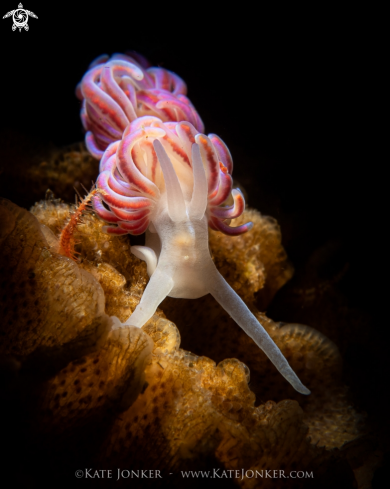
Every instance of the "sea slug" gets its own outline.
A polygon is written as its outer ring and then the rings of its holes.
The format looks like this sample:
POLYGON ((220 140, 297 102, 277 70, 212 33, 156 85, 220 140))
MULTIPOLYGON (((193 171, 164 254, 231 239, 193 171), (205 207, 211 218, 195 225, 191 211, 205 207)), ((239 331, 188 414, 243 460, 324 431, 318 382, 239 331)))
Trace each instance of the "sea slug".
POLYGON ((245 207, 244 197, 238 189, 232 190, 232 178, 233 162, 228 148, 218 136, 202 134, 203 124, 192 105, 183 99, 185 84, 175 75, 159 68, 144 69, 135 59, 117 55, 109 61, 102 58, 85 75, 77 92, 84 98, 82 116, 87 131, 86 140, 91 153, 101 160, 97 187, 101 192, 93 197, 93 206, 98 215, 108 223, 104 231, 113 234, 146 234, 146 246, 132 246, 132 252, 146 262, 150 279, 139 304, 124 324, 114 317, 115 326, 143 326, 152 316, 163 299, 167 296, 178 298, 198 298, 210 293, 265 353, 280 372, 299 393, 307 394, 311 393, 301 382, 269 335, 241 299, 218 272, 210 255, 208 240, 208 226, 232 236, 247 232, 252 226, 252 222, 232 228, 229 221, 241 215, 245 207))

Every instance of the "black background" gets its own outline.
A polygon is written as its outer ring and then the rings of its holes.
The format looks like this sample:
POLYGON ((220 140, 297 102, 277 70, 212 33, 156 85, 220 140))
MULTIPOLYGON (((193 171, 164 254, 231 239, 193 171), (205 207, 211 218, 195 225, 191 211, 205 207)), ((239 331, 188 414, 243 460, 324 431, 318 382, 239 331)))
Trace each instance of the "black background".
MULTIPOLYGON (((40 19, 29 19, 29 32, 12 31, 12 18, 2 19, 1 132, 4 138, 10 129, 20 134, 61 146, 81 140, 83 136, 79 115, 79 102, 74 95, 74 89, 90 62, 98 55, 134 49, 148 57, 153 64, 163 66, 179 74, 188 84, 188 94, 204 121, 207 132, 215 132, 229 145, 235 162, 234 176, 247 190, 249 204, 279 219, 283 213, 303 212, 310 226, 305 250, 293 249, 293 261, 303 259, 309 248, 320 244, 323 240, 322 232, 349 237, 352 247, 363 251, 367 244, 367 221, 377 224, 374 215, 380 209, 378 183, 385 177, 379 172, 382 161, 375 153, 377 147, 372 136, 380 113, 380 62, 371 32, 355 13, 300 11, 252 11, 241 6, 233 10, 174 4, 156 7, 112 2, 103 9, 92 4, 82 5, 68 2, 60 7, 45 8, 36 2, 28 6, 40 19), (277 197, 274 201, 266 196, 267 192, 277 197)), ((5 2, 2 10, 17 8, 10 2, 5 2)))
MULTIPOLYGON (((222 4, 213 10, 209 4, 150 4, 109 2, 101 7, 93 2, 48 4, 26 1, 24 7, 34 12, 39 18, 29 20, 29 31, 12 31, 12 18, 4 19, 0 22, 1 43, 1 144, 5 144, 10 131, 19 135, 60 146, 82 140, 83 132, 79 117, 79 103, 74 94, 74 88, 95 56, 133 49, 143 54, 155 65, 159 65, 178 73, 187 83, 189 96, 205 123, 206 131, 218 134, 229 145, 234 161, 234 176, 247 192, 249 205, 273 216, 280 222, 288 254, 298 271, 315 249, 333 238, 342 242, 350 265, 345 290, 350 303, 372 313, 372 328, 378 332, 378 358, 370 358, 372 372, 379 372, 387 345, 381 339, 385 331, 385 321, 381 311, 385 300, 382 276, 387 255, 386 222, 380 218, 384 201, 380 183, 385 180, 387 162, 376 149, 381 136, 383 94, 381 69, 382 61, 378 53, 381 42, 375 19, 369 19, 364 13, 321 10, 279 10, 271 12, 258 5, 256 13, 246 3, 231 9, 222 4)), ((384 374, 370 377, 370 370, 364 379, 378 386, 371 394, 374 402, 381 402, 384 374)), ((17 0, 2 2, 3 15, 16 7, 17 0)), ((1 159, 0 166, 12 165, 12 161, 1 159)), ((12 197, 12 189, 7 189, 7 197, 12 197)))

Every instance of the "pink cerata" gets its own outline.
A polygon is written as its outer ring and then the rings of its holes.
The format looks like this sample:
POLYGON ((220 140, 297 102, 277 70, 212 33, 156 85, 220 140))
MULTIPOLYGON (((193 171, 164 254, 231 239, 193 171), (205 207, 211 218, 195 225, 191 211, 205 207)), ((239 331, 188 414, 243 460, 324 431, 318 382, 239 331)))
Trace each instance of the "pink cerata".
POLYGON ((185 82, 177 75, 162 68, 150 67, 146 59, 136 53, 130 54, 115 54, 110 58, 106 55, 99 56, 91 65, 76 89, 76 94, 83 102, 81 117, 86 132, 86 145, 93 156, 100 159, 109 144, 121 138, 123 132, 129 124, 140 116, 149 115, 157 116, 164 121, 177 121, 186 120, 192 123, 199 131, 203 131, 204 127, 201 119, 189 100, 185 95, 188 91, 185 82))
POLYGON ((229 221, 241 215, 245 208, 244 198, 239 189, 232 190, 232 178, 233 162, 228 148, 218 136, 202 134, 203 124, 190 102, 182 102, 191 110, 184 110, 174 97, 183 94, 185 85, 178 76, 166 71, 159 73, 160 68, 139 68, 146 63, 117 55, 105 64, 105 59, 90 69, 81 82, 81 92, 84 99, 82 115, 87 131, 87 143, 93 155, 101 159, 97 187, 102 190, 93 200, 94 210, 108 224, 103 228, 107 233, 121 235, 127 233, 137 235, 146 232, 145 246, 131 246, 132 253, 146 262, 150 279, 139 303, 131 316, 123 323, 113 316, 114 327, 143 326, 152 316, 165 297, 184 298, 198 298, 210 293, 265 353, 279 371, 299 393, 311 394, 301 382, 271 338, 242 300, 219 273, 211 257, 208 242, 208 227, 234 237, 251 229, 252 222, 232 228, 229 221), (159 90, 159 103, 146 105, 152 114, 145 115, 145 95, 148 91, 159 90), (125 95, 135 111, 126 113, 123 108, 128 106, 125 95), (173 98, 172 105, 168 103, 170 99, 161 91, 165 91, 173 98), (134 87, 126 92, 126 83, 134 87), (106 72, 111 81, 104 82, 106 72), (117 87, 123 92, 120 99, 117 87))

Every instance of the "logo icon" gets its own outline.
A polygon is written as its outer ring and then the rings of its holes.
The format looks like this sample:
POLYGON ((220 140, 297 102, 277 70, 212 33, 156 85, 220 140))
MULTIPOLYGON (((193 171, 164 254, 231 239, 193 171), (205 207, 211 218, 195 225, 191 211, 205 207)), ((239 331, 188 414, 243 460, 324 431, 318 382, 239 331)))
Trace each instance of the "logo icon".
POLYGON ((23 9, 23 6, 20 2, 17 9, 9 12, 3 16, 3 19, 12 16, 13 20, 12 30, 15 31, 18 27, 20 32, 23 27, 27 31, 29 30, 28 21, 29 16, 38 19, 38 17, 32 12, 28 10, 23 9))

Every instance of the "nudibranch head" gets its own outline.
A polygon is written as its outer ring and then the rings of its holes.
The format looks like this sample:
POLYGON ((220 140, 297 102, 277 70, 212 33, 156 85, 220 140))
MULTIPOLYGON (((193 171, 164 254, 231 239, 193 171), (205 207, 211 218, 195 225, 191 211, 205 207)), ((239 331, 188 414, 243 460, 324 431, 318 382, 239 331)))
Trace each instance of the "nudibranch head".
POLYGON ((204 129, 203 123, 194 107, 186 96, 187 90, 186 83, 177 75, 161 67, 149 67, 147 61, 140 55, 133 53, 132 55, 116 54, 110 58, 106 55, 102 55, 93 62, 77 87, 76 94, 83 102, 81 113, 81 118, 86 132, 86 145, 93 156, 100 159, 108 146, 112 143, 121 139, 123 133, 130 123, 143 116, 155 116, 164 121, 188 121, 201 133, 204 129))
POLYGON ((244 198, 240 190, 232 190, 232 160, 229 150, 220 138, 213 134, 205 135, 197 131, 191 123, 185 121, 179 122, 164 122, 156 117, 144 116, 133 121, 124 132, 122 139, 111 144, 106 150, 100 163, 100 174, 97 181, 97 187, 102 190, 101 195, 94 197, 94 208, 100 217, 110 223, 105 230, 113 234, 142 234, 147 228, 161 205, 168 205, 168 211, 172 220, 179 221, 187 218, 200 219, 206 214, 210 227, 232 236, 244 233, 251 228, 252 222, 236 227, 229 227, 229 220, 240 216, 245 208, 244 198), (230 196, 234 197, 232 205, 223 205, 230 196), (206 175, 202 181, 202 172, 206 175), (102 199, 109 208, 103 205, 102 199))

